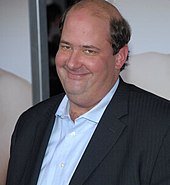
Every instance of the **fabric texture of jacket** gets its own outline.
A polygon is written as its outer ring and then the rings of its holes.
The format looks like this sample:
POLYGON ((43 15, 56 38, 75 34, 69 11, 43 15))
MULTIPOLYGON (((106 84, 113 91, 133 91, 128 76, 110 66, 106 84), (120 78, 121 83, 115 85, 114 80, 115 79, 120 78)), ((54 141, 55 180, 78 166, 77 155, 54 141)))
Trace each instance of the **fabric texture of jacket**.
MULTIPOLYGON (((170 185, 170 102, 164 99, 143 90, 133 85, 127 84, 121 80, 116 92, 104 113, 99 123, 71 180, 69 185, 170 185)), ((55 113, 64 95, 57 95, 36 105, 25 112, 21 115, 17 123, 12 137, 11 150, 11 156, 10 158, 6 185, 36 185, 44 156, 48 143, 55 119, 55 113)))

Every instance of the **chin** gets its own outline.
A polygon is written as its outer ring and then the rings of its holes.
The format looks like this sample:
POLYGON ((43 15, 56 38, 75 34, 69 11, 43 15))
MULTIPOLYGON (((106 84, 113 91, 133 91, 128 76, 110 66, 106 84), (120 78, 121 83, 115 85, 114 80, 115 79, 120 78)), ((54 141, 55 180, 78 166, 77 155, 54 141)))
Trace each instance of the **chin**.
POLYGON ((76 95, 84 93, 86 90, 86 85, 84 85, 80 83, 74 84, 76 83, 68 83, 64 85, 64 87, 65 91, 69 93, 70 94, 76 94, 74 95, 78 94, 76 95))
POLYGON ((77 88, 72 89, 74 88, 70 89, 66 88, 65 90, 66 94, 71 95, 75 95, 73 96, 79 95, 83 95, 85 91, 81 89, 75 89, 77 88))

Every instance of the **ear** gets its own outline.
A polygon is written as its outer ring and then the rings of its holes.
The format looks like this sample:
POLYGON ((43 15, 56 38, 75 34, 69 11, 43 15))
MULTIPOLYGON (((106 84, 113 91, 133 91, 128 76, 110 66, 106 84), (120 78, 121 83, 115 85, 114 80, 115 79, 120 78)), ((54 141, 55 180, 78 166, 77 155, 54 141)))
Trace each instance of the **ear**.
POLYGON ((118 70, 120 70, 122 66, 123 66, 127 59, 128 53, 128 45, 124 45, 126 46, 122 47, 116 55, 115 69, 116 68, 118 70))

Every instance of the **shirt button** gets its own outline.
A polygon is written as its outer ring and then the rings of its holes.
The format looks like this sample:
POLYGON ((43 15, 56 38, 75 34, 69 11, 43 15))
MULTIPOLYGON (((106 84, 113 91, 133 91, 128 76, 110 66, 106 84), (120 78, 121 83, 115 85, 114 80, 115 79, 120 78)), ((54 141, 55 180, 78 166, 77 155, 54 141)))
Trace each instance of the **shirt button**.
POLYGON ((70 135, 71 136, 73 137, 77 135, 76 134, 75 132, 71 132, 70 135))
POLYGON ((61 119, 64 119, 64 115, 61 115, 61 119))
POLYGON ((63 162, 61 163, 60 164, 60 168, 64 168, 65 164, 63 162))

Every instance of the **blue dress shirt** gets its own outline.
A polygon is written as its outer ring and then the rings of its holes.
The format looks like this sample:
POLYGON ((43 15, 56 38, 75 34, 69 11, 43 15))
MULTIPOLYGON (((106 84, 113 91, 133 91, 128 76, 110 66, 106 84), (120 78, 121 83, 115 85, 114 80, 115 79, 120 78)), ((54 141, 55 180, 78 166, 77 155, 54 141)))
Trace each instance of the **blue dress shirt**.
POLYGON ((105 109, 109 103, 117 88, 119 81, 118 79, 114 86, 107 94, 97 105, 87 112, 76 119, 75 122, 72 121, 69 114, 69 101, 67 96, 64 97, 55 115, 56 115, 54 126, 50 138, 42 165, 37 185, 68 185, 81 158, 102 116, 105 109))

